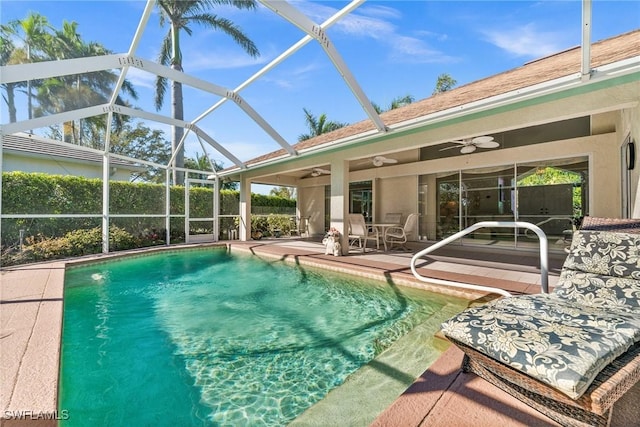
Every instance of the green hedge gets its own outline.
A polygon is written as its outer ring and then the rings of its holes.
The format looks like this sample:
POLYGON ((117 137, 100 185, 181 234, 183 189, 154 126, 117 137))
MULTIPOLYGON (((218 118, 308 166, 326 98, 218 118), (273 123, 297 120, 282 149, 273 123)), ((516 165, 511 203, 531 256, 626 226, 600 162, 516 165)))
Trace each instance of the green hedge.
MULTIPOLYGON (((2 174, 2 214, 102 214, 102 180, 70 176, 49 175, 40 173, 6 172, 2 174)), ((165 187, 159 184, 110 181, 110 214, 165 214, 165 187)), ((100 226, 101 218, 50 218, 2 219, 2 247, 16 245, 19 241, 20 229, 25 230, 25 237, 36 236, 43 238, 61 237, 70 231, 91 229, 100 226)), ((111 218, 111 225, 123 228, 141 242, 157 241, 152 237, 165 234, 164 218, 135 218, 111 218)), ((190 218, 213 218, 213 192, 211 187, 192 187, 189 192, 190 218)), ((270 213, 295 213, 296 200, 257 194, 252 194, 252 207, 260 212, 265 209, 270 213)), ((220 215, 235 215, 239 214, 239 191, 221 190, 220 195, 220 215)), ((184 186, 170 187, 171 215, 185 215, 184 186)), ((179 217, 170 219, 171 242, 184 241, 184 219, 179 217)), ((231 224, 221 224, 221 230, 229 227, 234 222, 231 218, 231 224)))

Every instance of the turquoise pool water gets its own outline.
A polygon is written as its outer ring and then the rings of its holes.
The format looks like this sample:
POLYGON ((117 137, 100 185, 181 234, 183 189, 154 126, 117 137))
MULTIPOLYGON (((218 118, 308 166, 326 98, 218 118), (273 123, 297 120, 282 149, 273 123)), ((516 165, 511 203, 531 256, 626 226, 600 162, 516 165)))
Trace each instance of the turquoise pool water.
POLYGON ((60 408, 68 410, 70 417, 65 426, 86 425, 285 425, 343 382, 347 377, 448 302, 449 298, 375 281, 370 281, 242 254, 231 254, 223 249, 179 251, 120 260, 70 269, 66 274, 60 398, 60 408))

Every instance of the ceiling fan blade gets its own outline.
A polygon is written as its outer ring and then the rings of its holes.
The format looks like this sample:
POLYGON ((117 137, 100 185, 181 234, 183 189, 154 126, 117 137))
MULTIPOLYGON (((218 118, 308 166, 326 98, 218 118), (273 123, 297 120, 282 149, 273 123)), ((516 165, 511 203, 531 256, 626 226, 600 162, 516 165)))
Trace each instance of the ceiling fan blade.
POLYGON ((456 148, 460 148, 459 144, 458 146, 451 146, 439 149, 439 151, 443 151, 452 149, 456 148))
POLYGON ((383 162, 389 164, 394 164, 398 162, 398 160, 396 159, 388 158, 384 158, 383 162))
POLYGON ((484 142, 480 141, 482 142, 474 142, 474 145, 481 148, 495 148, 499 147, 499 143, 495 141, 490 141, 484 142))
POLYGON ((476 150, 476 146, 474 145, 466 145, 462 147, 460 151, 462 154, 466 154, 474 152, 476 150))
POLYGON ((486 143, 490 142, 494 140, 494 137, 490 136, 480 136, 478 137, 472 138, 471 141, 472 143, 478 145, 476 144, 486 143))

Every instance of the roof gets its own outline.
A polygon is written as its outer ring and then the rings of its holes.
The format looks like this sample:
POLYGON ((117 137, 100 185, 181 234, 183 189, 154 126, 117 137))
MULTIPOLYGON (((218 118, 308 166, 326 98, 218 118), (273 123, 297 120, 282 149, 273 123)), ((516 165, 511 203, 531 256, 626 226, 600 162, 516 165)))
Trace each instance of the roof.
MULTIPOLYGON (((35 135, 23 133, 4 135, 2 143, 3 151, 16 153, 30 156, 45 157, 53 157, 64 160, 77 162, 102 164, 103 159, 103 155, 99 152, 91 150, 70 144, 44 138, 35 135)), ((113 166, 125 167, 134 170, 141 169, 136 163, 112 157, 109 162, 113 166)))
MULTIPOLYGON (((574 75, 579 76, 581 72, 581 50, 579 46, 540 59, 529 62, 520 67, 476 81, 381 114, 381 118, 387 127, 485 99, 557 79, 574 75)), ((595 43, 591 47, 591 69, 627 59, 640 56, 640 29, 595 43)), ((295 144, 293 148, 297 151, 328 145, 344 139, 376 130, 374 124, 369 120, 364 120, 295 144)), ((246 162, 247 166, 279 158, 287 154, 285 150, 281 149, 252 159, 246 162)))

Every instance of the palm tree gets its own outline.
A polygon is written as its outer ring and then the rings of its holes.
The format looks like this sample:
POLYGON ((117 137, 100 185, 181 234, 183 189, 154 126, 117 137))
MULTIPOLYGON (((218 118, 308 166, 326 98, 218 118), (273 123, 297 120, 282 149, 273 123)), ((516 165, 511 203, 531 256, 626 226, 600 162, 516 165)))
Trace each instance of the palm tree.
MULTIPOLYGON (((35 115, 52 114, 105 103, 109 101, 119 76, 111 71, 100 71, 46 79, 39 87, 37 97, 40 106, 35 110, 35 115)), ((77 30, 78 23, 64 21, 62 30, 57 30, 44 49, 50 58, 65 59, 105 55, 113 53, 99 43, 93 42, 85 43, 77 30)), ((73 121, 64 123, 64 141, 83 144, 85 139, 83 134, 85 127, 93 133, 106 130, 106 124, 105 115, 88 118, 80 121, 77 128, 73 121)), ((125 80, 122 86, 122 91, 133 99, 137 99, 137 93, 129 81, 125 80)), ((122 116, 115 115, 114 120, 117 129, 121 128, 123 122, 122 116)), ((127 105, 126 101, 119 95, 115 103, 122 105, 127 105)), ((102 140, 94 137, 87 140, 102 140)))
POLYGON ((391 110, 402 107, 409 104, 413 103, 416 99, 411 95, 408 94, 404 96, 399 96, 393 99, 387 109, 384 109, 377 104, 373 102, 371 102, 374 109, 378 114, 391 110))
MULTIPOLYGON (((0 29, 0 66, 11 65, 13 54, 15 50, 15 46, 4 30, 4 25, 0 29)), ((2 87, 4 91, 3 98, 8 107, 9 121, 12 123, 16 122, 17 118, 15 103, 15 90, 18 84, 14 83, 3 83, 2 87)))
POLYGON ((445 92, 453 88, 457 83, 457 81, 447 73, 443 73, 438 76, 434 90, 432 95, 434 95, 445 92))
MULTIPOLYGON (((15 64, 20 63, 29 63, 48 58, 39 58, 38 53, 41 52, 43 47, 48 41, 49 32, 52 28, 46 17, 36 12, 30 12, 27 17, 21 20, 14 20, 3 26, 2 31, 4 35, 17 37, 24 43, 24 47, 15 48, 10 56, 12 57, 11 63, 15 64)), ((33 119, 33 113, 31 81, 26 81, 26 87, 28 108, 28 119, 33 119)), ((8 93, 6 101, 10 102, 10 96, 8 93)), ((9 111, 16 106, 9 105, 9 111)), ((12 86, 11 89, 16 86, 12 86)))
POLYGON ((302 134, 298 137, 298 141, 302 141, 310 139, 321 134, 330 132, 337 129, 341 128, 347 125, 347 123, 342 123, 338 122, 328 121, 326 114, 322 114, 318 117, 316 117, 309 111, 305 108, 303 108, 305 115, 305 120, 310 132, 309 134, 302 134))
MULTIPOLYGON (((229 20, 209 12, 217 5, 231 5, 240 9, 256 9, 256 0, 158 0, 157 5, 160 10, 160 26, 168 25, 169 29, 163 40, 158 58, 159 63, 178 71, 183 71, 183 61, 180 43, 181 30, 190 36, 193 31, 189 24, 197 24, 209 29, 220 30, 227 34, 251 56, 255 57, 259 55, 259 51, 252 41, 234 24, 229 20)), ((184 120, 182 85, 180 82, 173 81, 172 86, 172 117, 179 120, 184 120)), ((158 111, 162 106, 168 83, 166 78, 158 76, 156 83, 155 107, 158 111)), ((172 152, 176 151, 184 131, 181 127, 174 126, 172 137, 172 152)), ((180 148, 176 156, 175 163, 177 167, 184 167, 184 149, 180 148)), ((174 169, 173 176, 174 184, 182 185, 184 181, 184 173, 177 173, 174 169)))

